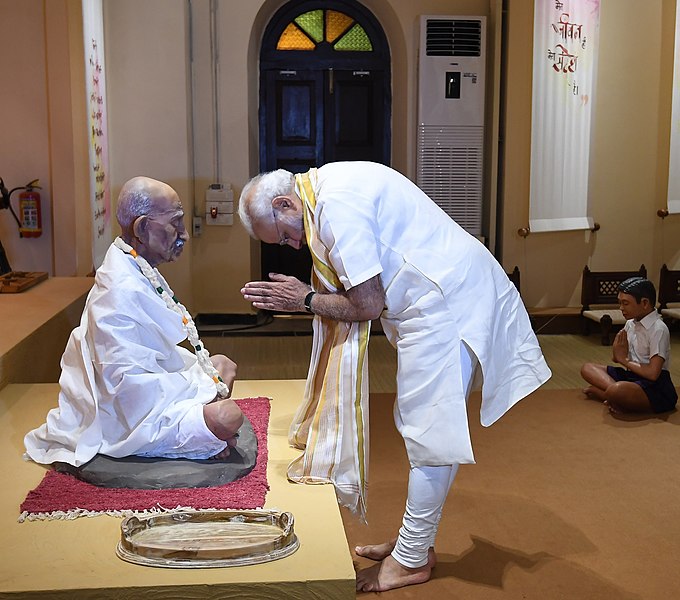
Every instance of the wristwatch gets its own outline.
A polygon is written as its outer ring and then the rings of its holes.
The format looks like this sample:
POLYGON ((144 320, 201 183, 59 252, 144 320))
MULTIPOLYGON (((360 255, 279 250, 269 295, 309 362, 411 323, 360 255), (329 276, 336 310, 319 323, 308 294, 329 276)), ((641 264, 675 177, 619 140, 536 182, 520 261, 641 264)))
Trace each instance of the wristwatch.
POLYGON ((309 313, 313 313, 311 306, 311 302, 313 297, 316 293, 315 291, 310 291, 305 297, 304 302, 304 306, 305 310, 309 313))

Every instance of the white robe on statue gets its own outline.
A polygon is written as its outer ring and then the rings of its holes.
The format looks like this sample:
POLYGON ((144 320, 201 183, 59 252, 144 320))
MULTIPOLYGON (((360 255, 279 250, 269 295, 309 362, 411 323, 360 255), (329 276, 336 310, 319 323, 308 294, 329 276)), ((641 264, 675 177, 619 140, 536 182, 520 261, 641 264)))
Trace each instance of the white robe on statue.
POLYGON ((471 350, 478 360, 483 376, 481 423, 488 427, 518 401, 536 389, 551 376, 519 293, 493 255, 475 238, 466 232, 406 177, 380 164, 364 162, 326 163, 317 172, 315 220, 323 243, 329 250, 329 260, 346 290, 379 274, 385 290, 385 308, 381 316, 382 327, 398 354, 396 425, 404 439, 412 466, 429 466, 474 462, 466 411, 466 396, 461 377, 461 341, 471 350))
MULTIPOLYGON (((209 431, 203 418, 203 406, 216 398, 216 384, 201 368, 193 353, 177 345, 187 337, 180 315, 169 309, 131 257, 112 245, 96 274, 95 283, 88 297, 80 324, 70 335, 61 363, 59 406, 48 413, 46 423, 25 435, 26 456, 37 463, 49 464, 58 461, 80 466, 99 454, 118 458, 132 455, 205 459, 218 453, 227 446, 209 431)), ((173 294, 163 279, 162 284, 173 294)))

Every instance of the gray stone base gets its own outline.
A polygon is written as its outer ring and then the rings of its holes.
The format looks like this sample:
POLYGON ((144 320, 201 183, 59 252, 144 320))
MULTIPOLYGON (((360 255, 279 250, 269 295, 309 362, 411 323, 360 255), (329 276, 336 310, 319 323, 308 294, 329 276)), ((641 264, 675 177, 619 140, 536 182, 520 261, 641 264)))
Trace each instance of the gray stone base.
POLYGON ((122 458, 114 458, 103 455, 97 455, 90 461, 78 468, 66 463, 53 463, 56 471, 68 473, 85 482, 102 487, 113 488, 151 489, 194 488, 216 486, 234 481, 244 476, 254 468, 257 458, 258 442, 250 422, 246 417, 239 432, 238 445, 232 449, 229 458, 221 460, 199 460, 156 458, 133 456, 122 458))

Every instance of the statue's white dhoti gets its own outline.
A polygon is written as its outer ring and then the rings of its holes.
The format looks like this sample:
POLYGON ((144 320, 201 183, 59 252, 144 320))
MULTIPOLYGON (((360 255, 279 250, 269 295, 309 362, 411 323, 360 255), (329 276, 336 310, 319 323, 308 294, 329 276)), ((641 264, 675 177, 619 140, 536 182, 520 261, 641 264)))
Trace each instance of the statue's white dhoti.
MULTIPOLYGON (((70 335, 61 363, 59 406, 48 413, 46 423, 25 435, 26 456, 37 462, 47 464, 58 461, 80 466, 99 453, 118 458, 131 455, 204 459, 215 455, 227 446, 206 427, 202 407, 216 397, 216 384, 201 368, 192 352, 177 345, 187 338, 181 316, 170 310, 131 257, 112 245, 96 274, 95 283, 88 297, 80 324, 70 335)), ((167 282, 161 281, 168 291, 167 282)))

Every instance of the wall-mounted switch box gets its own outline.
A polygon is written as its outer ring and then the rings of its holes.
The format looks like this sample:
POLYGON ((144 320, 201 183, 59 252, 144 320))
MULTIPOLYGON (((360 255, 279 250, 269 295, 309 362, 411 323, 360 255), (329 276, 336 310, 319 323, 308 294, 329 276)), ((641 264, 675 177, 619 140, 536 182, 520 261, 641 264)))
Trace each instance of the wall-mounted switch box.
POLYGON ((202 218, 199 216, 194 216, 192 219, 192 237, 200 237, 202 233, 202 218))
POLYGON ((233 225, 233 192, 230 185, 217 183, 210 185, 206 191, 205 202, 205 219, 206 225, 233 225))

